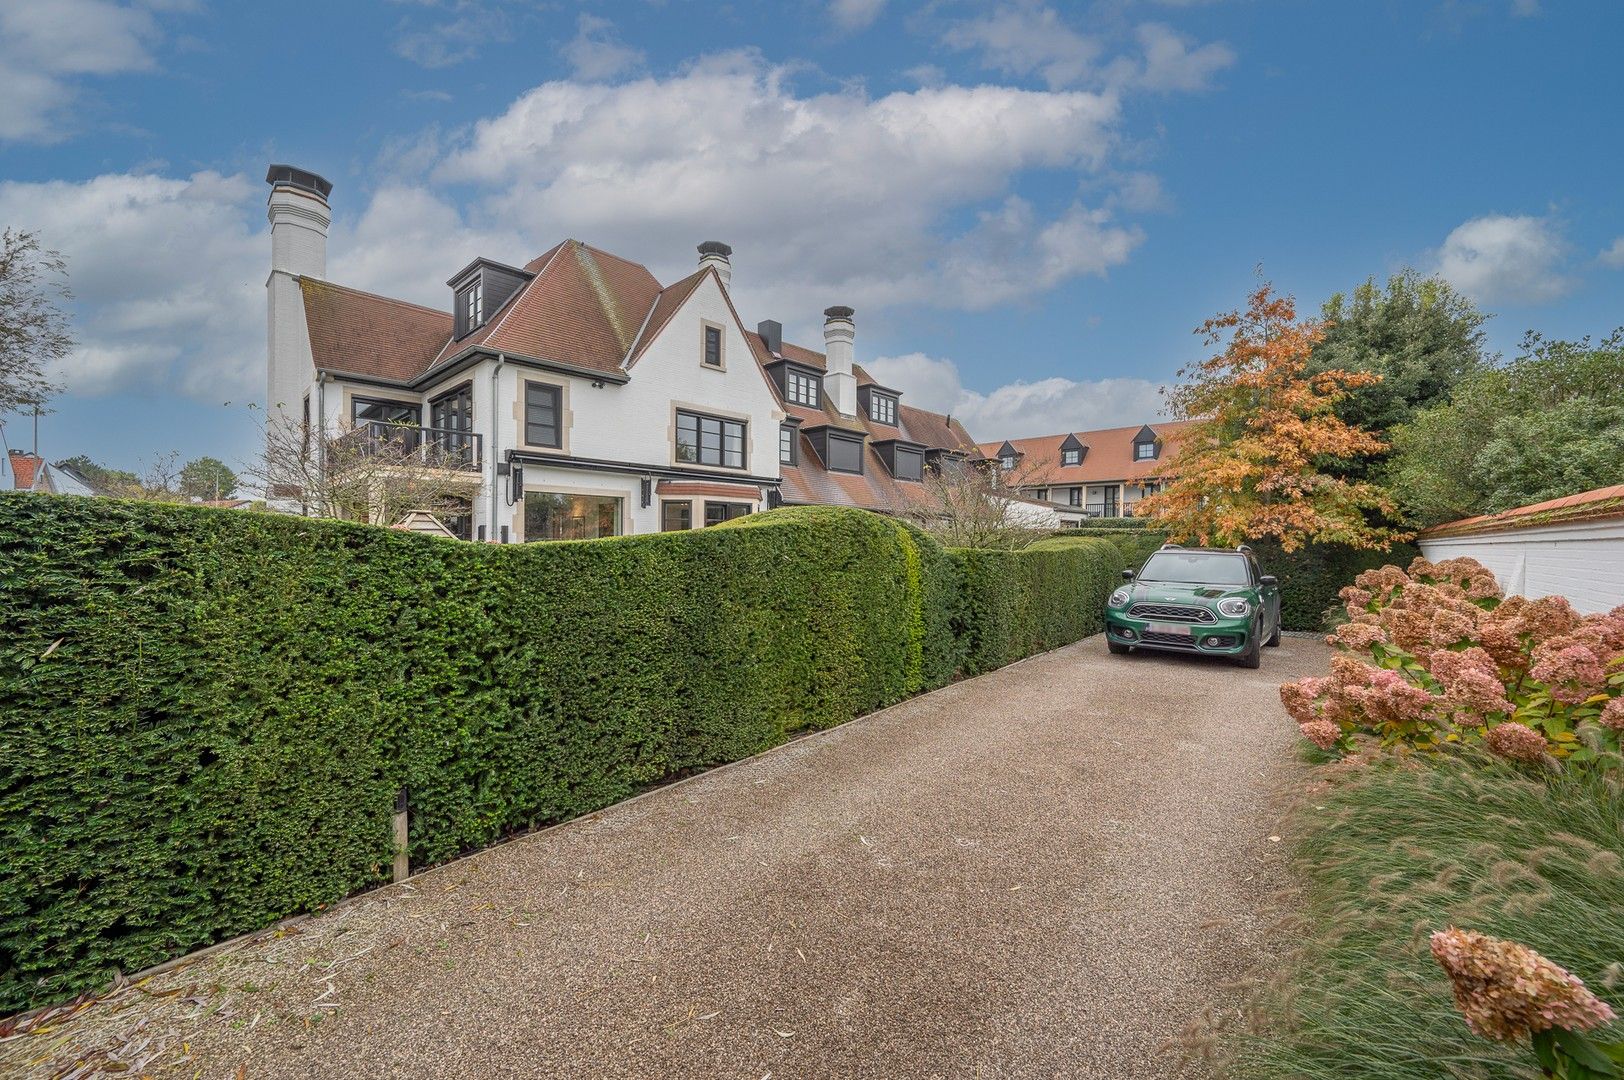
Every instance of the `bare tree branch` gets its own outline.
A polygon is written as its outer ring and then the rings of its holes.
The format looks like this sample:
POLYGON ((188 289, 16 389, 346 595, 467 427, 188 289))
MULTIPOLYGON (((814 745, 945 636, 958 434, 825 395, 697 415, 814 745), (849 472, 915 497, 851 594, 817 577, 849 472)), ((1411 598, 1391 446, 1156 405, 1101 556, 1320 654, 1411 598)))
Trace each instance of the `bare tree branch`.
POLYGON ((944 461, 941 466, 928 469, 924 481, 924 497, 908 517, 945 546, 1019 550, 1047 533, 1022 522, 1018 507, 996 473, 996 463, 984 466, 958 461, 944 461))

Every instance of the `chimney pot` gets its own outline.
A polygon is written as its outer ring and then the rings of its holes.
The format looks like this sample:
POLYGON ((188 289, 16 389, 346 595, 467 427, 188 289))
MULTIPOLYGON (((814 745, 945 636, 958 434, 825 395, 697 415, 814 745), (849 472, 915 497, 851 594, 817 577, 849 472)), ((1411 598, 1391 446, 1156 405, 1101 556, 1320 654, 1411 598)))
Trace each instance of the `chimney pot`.
POLYGON ((713 267, 724 285, 729 285, 731 278, 731 270, 730 257, 733 250, 727 243, 711 240, 700 243, 697 249, 700 255, 699 265, 701 269, 713 267))
POLYGON ((847 306, 831 306, 824 311, 827 320, 843 319, 848 320, 852 319, 854 315, 854 309, 847 306))

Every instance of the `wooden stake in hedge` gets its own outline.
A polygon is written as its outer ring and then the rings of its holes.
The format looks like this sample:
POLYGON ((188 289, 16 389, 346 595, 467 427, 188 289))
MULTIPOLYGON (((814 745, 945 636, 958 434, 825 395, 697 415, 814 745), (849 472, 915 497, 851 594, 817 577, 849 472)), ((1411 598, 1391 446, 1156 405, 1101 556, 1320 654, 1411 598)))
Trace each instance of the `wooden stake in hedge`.
POLYGON ((394 859, 393 864, 393 882, 403 882, 410 874, 408 846, 408 789, 403 786, 398 792, 395 802, 393 820, 394 859))

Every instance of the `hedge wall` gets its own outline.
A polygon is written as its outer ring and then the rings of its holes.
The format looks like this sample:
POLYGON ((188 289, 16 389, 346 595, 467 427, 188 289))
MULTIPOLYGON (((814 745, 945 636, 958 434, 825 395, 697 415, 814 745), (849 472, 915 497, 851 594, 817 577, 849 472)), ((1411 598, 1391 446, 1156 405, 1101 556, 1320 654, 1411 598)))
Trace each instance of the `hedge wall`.
POLYGON ((1338 593, 1361 572, 1389 564, 1406 566, 1421 553, 1412 543, 1396 544, 1390 551, 1372 551, 1331 544, 1310 545, 1288 554, 1272 539, 1250 544, 1265 572, 1280 578, 1282 593, 1282 625, 1289 630, 1319 631, 1342 618, 1326 619, 1327 610, 1339 605, 1338 593))
POLYGON ((797 730, 828 727, 948 680, 1098 631, 1101 605, 1123 561, 1101 541, 1068 540, 1045 552, 947 552, 915 529, 863 511, 787 508, 703 531, 527 547, 463 544, 359 525, 221 510, 34 495, 0 495, 0 837, 0 1012, 54 999, 384 881, 391 859, 389 818, 399 789, 409 790, 413 865, 433 864, 516 831, 592 811, 658 781, 767 749, 797 730))
POLYGON ((1059 646, 1103 630, 1104 605, 1126 563, 1113 544, 1100 539, 1058 537, 1042 540, 1021 551, 956 549, 951 552, 962 568, 964 599, 958 634, 965 641, 964 671, 972 674, 993 669, 1034 653, 1059 646))

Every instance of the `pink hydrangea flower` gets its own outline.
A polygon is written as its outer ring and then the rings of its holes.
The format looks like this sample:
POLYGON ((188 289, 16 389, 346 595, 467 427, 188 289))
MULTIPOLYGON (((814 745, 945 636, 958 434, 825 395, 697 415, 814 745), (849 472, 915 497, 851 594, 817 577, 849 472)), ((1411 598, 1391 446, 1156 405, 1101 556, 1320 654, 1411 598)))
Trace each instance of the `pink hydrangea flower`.
POLYGON ((1336 746, 1342 735, 1340 725, 1328 720, 1313 720, 1299 725, 1301 734, 1321 750, 1329 750, 1336 746))
POLYGON ((1599 722, 1603 725, 1616 731, 1624 731, 1624 697, 1614 697, 1603 709, 1599 717, 1599 722))
POLYGON ((1531 677, 1546 684, 1553 699, 1568 704, 1579 704, 1602 689, 1606 681, 1606 671, 1593 650, 1582 645, 1573 644, 1554 649, 1542 649, 1536 652, 1537 662, 1530 671, 1531 677))
POLYGON ((1542 734, 1518 722, 1507 721, 1490 728, 1485 737, 1485 743, 1492 752, 1507 759, 1527 763, 1538 763, 1544 758, 1547 748, 1546 739, 1542 734))
POLYGON ((1616 1017, 1610 1006, 1591 993, 1580 979, 1528 947, 1471 931, 1449 928, 1431 935, 1431 953, 1451 979, 1456 1004, 1472 1031, 1484 1038, 1512 1042, 1553 1027, 1582 1032, 1609 1023, 1616 1017))
POLYGON ((1368 650, 1372 645, 1387 642, 1387 633, 1378 625, 1359 622, 1349 622, 1338 627, 1335 633, 1327 639, 1328 643, 1356 651, 1368 650))

